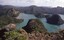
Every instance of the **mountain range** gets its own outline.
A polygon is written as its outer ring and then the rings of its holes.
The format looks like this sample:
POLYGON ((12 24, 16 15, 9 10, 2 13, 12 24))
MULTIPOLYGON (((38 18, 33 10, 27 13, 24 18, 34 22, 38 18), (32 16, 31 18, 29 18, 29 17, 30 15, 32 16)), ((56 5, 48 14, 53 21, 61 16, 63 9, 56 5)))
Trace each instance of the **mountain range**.
POLYGON ((42 16, 44 14, 64 14, 64 8, 62 7, 57 6, 59 7, 39 7, 34 5, 30 6, 22 7, 15 6, 7 5, 0 5, 0 15, 6 14, 5 13, 6 11, 12 8, 14 8, 20 12, 28 14, 33 14, 37 16, 39 15, 42 16))

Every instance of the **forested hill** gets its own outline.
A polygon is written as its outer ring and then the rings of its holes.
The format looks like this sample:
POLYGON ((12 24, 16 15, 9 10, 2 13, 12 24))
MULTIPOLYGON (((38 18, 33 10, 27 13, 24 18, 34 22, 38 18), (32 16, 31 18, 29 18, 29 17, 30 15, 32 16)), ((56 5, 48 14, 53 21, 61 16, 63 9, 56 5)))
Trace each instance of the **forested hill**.
POLYGON ((60 6, 56 7, 52 8, 53 7, 40 7, 32 5, 32 6, 20 7, 8 5, 0 5, 0 15, 1 15, 11 8, 14 8, 19 11, 24 13, 35 14, 36 16, 36 14, 40 15, 45 14, 64 14, 64 8, 62 7, 58 7, 60 6))

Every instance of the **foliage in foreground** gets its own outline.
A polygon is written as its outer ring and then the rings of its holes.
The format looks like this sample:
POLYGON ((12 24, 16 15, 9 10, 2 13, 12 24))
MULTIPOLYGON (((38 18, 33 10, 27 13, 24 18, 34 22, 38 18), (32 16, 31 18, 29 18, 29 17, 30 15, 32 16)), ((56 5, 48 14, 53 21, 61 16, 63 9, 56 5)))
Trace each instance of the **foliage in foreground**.
POLYGON ((5 37, 6 39, 4 40, 26 40, 26 36, 17 31, 14 30, 14 31, 5 32, 5 37))

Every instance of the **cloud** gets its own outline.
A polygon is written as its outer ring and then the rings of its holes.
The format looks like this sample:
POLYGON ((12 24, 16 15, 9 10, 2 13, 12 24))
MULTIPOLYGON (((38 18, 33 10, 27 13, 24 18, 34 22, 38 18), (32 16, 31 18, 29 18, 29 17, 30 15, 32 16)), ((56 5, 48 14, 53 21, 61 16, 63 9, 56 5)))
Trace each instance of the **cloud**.
POLYGON ((1 0, 3 1, 0 0, 0 4, 5 5, 10 5, 21 6, 28 6, 32 4, 34 2, 31 0, 1 0))
POLYGON ((64 0, 34 0, 34 5, 43 6, 50 6, 54 7, 59 6, 63 6, 64 8, 64 0))
POLYGON ((0 4, 5 5, 9 5, 22 6, 28 6, 32 5, 43 6, 52 6, 53 7, 60 6, 64 7, 64 0, 0 0, 0 4))

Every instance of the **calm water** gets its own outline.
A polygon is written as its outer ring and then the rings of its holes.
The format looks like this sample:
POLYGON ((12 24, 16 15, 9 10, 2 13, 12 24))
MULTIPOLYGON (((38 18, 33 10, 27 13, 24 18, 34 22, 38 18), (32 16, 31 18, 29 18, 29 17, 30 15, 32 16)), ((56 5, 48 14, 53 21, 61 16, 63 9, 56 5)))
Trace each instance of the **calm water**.
POLYGON ((42 23, 43 23, 45 27, 48 31, 49 32, 55 32, 59 31, 60 26, 50 24, 46 23, 46 18, 41 18, 43 19, 40 19, 42 23))
POLYGON ((28 21, 31 19, 35 19, 37 18, 33 15, 29 14, 20 13, 22 14, 18 14, 20 15, 16 18, 23 19, 25 20, 21 23, 17 23, 17 29, 19 29, 27 25, 28 21))
MULTIPOLYGON (((34 15, 30 14, 26 14, 22 13, 16 18, 23 19, 25 20, 21 23, 17 23, 17 29, 19 29, 27 25, 28 21, 31 19, 37 19, 34 15)), ((40 18, 38 19, 42 21, 41 22, 44 24, 45 28, 49 31, 47 32, 55 32, 60 30, 58 29, 64 29, 63 25, 64 27, 64 24, 59 26, 55 25, 53 25, 46 23, 46 18, 40 18)), ((64 19, 64 16, 61 15, 62 19, 64 19)))

